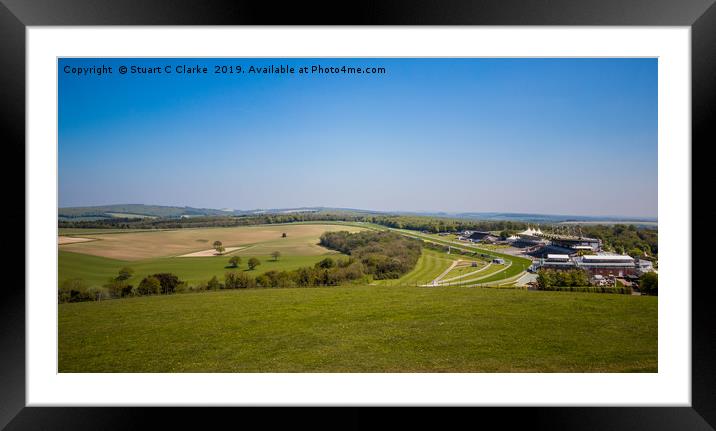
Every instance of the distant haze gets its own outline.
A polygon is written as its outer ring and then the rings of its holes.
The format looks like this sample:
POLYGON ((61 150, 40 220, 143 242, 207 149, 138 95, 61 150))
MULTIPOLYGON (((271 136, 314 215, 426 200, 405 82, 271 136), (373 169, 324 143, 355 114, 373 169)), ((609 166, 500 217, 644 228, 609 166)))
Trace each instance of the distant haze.
POLYGON ((188 60, 61 59, 59 63, 59 205, 66 207, 129 203, 239 209, 316 207, 361 208, 384 211, 497 212, 645 217, 657 217, 657 59, 297 59, 199 60, 213 69, 214 64, 365 66, 386 67, 385 75, 230 76, 209 74, 205 77, 108 75, 79 77, 61 72, 65 66, 176 65, 188 60))

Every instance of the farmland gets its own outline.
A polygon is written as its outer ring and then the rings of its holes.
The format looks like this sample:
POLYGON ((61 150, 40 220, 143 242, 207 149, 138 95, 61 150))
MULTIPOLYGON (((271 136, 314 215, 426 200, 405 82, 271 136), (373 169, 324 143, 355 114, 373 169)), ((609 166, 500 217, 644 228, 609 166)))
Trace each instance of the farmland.
MULTIPOLYGON (((245 262, 253 256, 261 260, 261 265, 249 273, 256 275, 272 270, 290 270, 306 266, 311 266, 328 255, 334 255, 338 253, 317 245, 320 234, 332 230, 358 231, 362 228, 348 226, 309 224, 251 227, 190 229, 178 231, 160 231, 75 235, 66 238, 90 238, 95 240, 88 242, 71 243, 59 246, 58 265, 58 280, 81 279, 95 286, 101 286, 121 268, 128 265, 136 272, 131 282, 137 282, 147 275, 162 272, 170 272, 191 283, 205 281, 214 276, 223 276, 230 256, 239 256, 245 262), (240 249, 223 256, 191 257, 176 257, 188 253, 201 251, 211 247, 214 240, 221 240, 226 246, 241 245, 240 249), (277 260, 270 256, 273 251, 280 251, 281 257, 277 260), (288 236, 282 238, 284 231, 288 236)), ((246 270, 245 264, 241 269, 246 270)))
MULTIPOLYGON (((307 224, 293 224, 291 225, 267 225, 225 228, 184 229, 176 230, 132 232, 120 234, 112 234, 92 233, 81 236, 99 240, 88 242, 62 245, 60 250, 129 261, 151 258, 175 256, 205 250, 212 247, 213 241, 218 240, 228 247, 258 244, 257 254, 264 252, 268 255, 274 248, 286 254, 311 255, 321 255, 327 251, 316 244, 321 234, 328 230, 339 230, 335 225, 307 224), (286 233, 287 237, 282 239, 282 233, 286 233)), ((354 232, 361 228, 346 226, 339 229, 354 232)))
POLYGON ((657 297, 467 288, 435 288, 356 286, 351 287, 291 289, 256 289, 146 297, 59 305, 59 372, 657 372, 657 297))

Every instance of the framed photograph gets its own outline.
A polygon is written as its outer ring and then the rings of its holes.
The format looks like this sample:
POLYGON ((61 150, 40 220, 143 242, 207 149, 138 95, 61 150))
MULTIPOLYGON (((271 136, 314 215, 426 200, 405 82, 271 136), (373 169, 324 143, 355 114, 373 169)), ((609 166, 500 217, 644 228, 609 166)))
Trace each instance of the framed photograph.
MULTIPOLYGON (((0 12, 4 64, 0 83, 4 96, 3 128, 12 158, 26 161, 12 178, 25 177, 24 223, 11 212, 8 225, 25 224, 24 289, 8 289, 2 303, 1 425, 8 429, 65 428, 69 429, 128 428, 171 414, 186 428, 201 425, 184 410, 139 407, 335 406, 352 408, 332 411, 352 428, 372 422, 371 406, 468 406, 509 425, 556 429, 712 429, 716 419, 712 294, 693 279, 692 259, 707 255, 699 193, 708 158, 692 156, 714 139, 706 126, 713 120, 716 10, 709 1, 650 5, 580 1, 554 5, 494 2, 358 7, 350 17, 326 10, 265 8, 241 3, 208 6, 157 1, 139 7, 82 2, 26 3, 3 0, 0 12), (520 411, 511 419, 498 406, 520 411)), ((423 413, 409 414, 416 423, 427 423, 423 413)))

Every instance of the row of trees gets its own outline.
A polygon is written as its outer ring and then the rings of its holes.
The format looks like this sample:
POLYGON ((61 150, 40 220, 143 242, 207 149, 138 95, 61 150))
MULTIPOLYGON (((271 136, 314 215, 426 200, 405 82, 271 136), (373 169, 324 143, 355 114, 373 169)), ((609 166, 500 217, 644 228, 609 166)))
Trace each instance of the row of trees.
MULTIPOLYGON (((578 269, 564 271, 548 269, 539 269, 538 274, 537 281, 539 289, 546 290, 563 290, 554 288, 575 287, 590 287, 589 275, 586 271, 578 269)), ((658 295, 658 274, 653 272, 649 272, 641 275, 639 279, 639 290, 643 293, 649 295, 658 295)), ((628 293, 629 289, 619 289, 619 293, 628 293)))
POLYGON ((244 226, 266 224, 278 224, 313 221, 366 221, 364 216, 356 213, 308 212, 307 213, 273 214, 229 216, 201 216, 182 218, 109 218, 97 220, 60 220, 57 225, 61 228, 99 228, 128 229, 174 229, 187 228, 244 226))
POLYGON ((547 269, 540 269, 538 272, 537 282, 540 289, 546 289, 551 287, 580 286, 589 286, 590 284, 588 273, 585 271, 580 269, 566 270, 566 271, 547 269))
POLYGON ((176 275, 169 273, 157 273, 145 277, 135 286, 128 282, 134 272, 130 267, 121 268, 117 275, 106 282, 101 288, 88 285, 83 279, 68 279, 61 284, 58 291, 58 299, 60 303, 69 302, 98 301, 104 299, 110 299, 134 296, 143 296, 165 294, 172 294, 187 288, 187 284, 179 279, 176 275))
POLYGON ((346 282, 357 281, 368 282, 368 277, 361 264, 354 259, 335 259, 328 257, 310 267, 303 267, 289 271, 282 271, 272 270, 254 277, 244 272, 229 271, 224 274, 223 283, 218 277, 214 276, 207 282, 188 287, 187 291, 194 291, 228 289, 305 287, 320 286, 336 286, 346 282))
POLYGON ((514 232, 526 229, 527 224, 523 222, 507 221, 494 221, 474 220, 455 218, 423 216, 373 216, 365 218, 370 222, 393 228, 426 231, 431 233, 446 232, 460 232, 466 230, 493 231, 509 231, 514 232))
POLYGON ((109 218, 97 220, 59 220, 59 228, 65 228, 166 229, 207 227, 223 227, 317 221, 340 221, 373 223, 389 227, 434 232, 455 232, 465 230, 477 230, 516 231, 526 228, 526 223, 509 221, 484 221, 444 217, 422 216, 387 215, 368 214, 357 212, 321 211, 303 213, 230 216, 202 216, 183 218, 109 218))

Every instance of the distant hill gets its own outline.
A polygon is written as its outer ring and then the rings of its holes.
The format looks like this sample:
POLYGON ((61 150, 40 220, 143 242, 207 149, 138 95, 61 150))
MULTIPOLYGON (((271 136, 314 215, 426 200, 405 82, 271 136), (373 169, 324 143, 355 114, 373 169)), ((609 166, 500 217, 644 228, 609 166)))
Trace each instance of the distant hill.
POLYGON ((213 209, 165 206, 137 204, 121 204, 117 205, 109 205, 99 206, 59 208, 58 213, 60 220, 79 219, 85 220, 107 218, 130 218, 145 217, 176 218, 184 216, 200 216, 233 215, 235 211, 228 211, 213 209))

